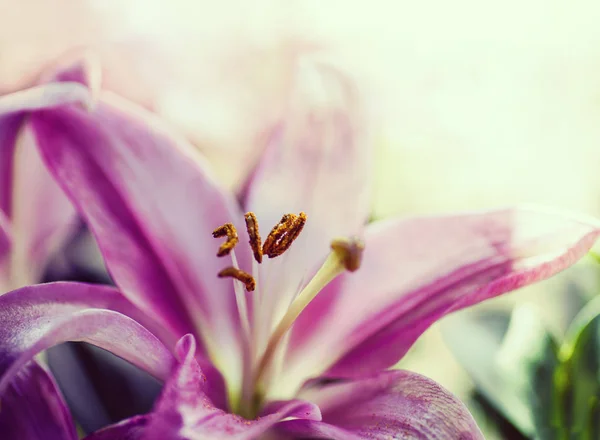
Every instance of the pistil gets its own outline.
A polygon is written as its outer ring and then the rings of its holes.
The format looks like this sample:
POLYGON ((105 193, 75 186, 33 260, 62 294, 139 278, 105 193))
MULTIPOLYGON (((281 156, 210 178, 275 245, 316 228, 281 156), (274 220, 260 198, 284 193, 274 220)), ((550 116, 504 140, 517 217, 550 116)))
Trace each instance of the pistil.
POLYGON ((316 274, 294 300, 272 334, 270 339, 257 367, 254 383, 260 384, 273 359, 277 348, 284 337, 300 314, 325 286, 346 270, 352 272, 357 270, 360 266, 364 244, 360 239, 339 238, 332 241, 331 246, 332 251, 316 274))

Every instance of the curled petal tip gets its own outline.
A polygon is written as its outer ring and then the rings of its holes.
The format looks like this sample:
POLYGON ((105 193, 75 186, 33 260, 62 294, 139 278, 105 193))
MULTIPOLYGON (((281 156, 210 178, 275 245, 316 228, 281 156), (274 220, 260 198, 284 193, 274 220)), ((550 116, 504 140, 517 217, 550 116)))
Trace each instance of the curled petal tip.
POLYGON ((67 54, 53 64, 53 66, 41 75, 38 81, 39 84, 62 82, 71 82, 78 83, 87 89, 91 99, 81 102, 83 108, 89 111, 94 110, 101 88, 101 67, 99 59, 94 51, 90 50, 85 50, 67 54))
POLYGON ((180 338, 176 345, 175 350, 178 360, 182 363, 189 355, 194 356, 196 349, 196 343, 195 339, 193 335, 189 333, 180 338))
POLYGON ((68 104, 79 104, 84 108, 89 109, 93 108, 94 103, 94 99, 87 88, 76 82, 64 82, 60 83, 53 83, 41 85, 0 97, 0 115, 28 111, 48 109, 68 104))

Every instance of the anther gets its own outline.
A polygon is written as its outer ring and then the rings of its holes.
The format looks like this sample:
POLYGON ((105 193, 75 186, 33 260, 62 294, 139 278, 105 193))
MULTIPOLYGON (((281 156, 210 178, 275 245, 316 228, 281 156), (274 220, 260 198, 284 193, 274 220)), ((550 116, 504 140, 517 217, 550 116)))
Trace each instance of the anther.
POLYGON ((300 212, 300 215, 290 214, 284 215, 278 224, 272 229, 263 246, 263 253, 267 255, 269 258, 273 258, 282 254, 290 247, 294 240, 298 237, 306 222, 307 218, 305 212, 300 212))
POLYGON ((359 268, 361 264, 363 251, 365 246, 363 241, 357 238, 336 238, 331 243, 331 249, 339 255, 342 263, 346 270, 353 272, 359 268))
POLYGON ((263 253, 268 255, 270 258, 274 258, 270 254, 273 250, 277 242, 281 240, 283 236, 291 227, 296 217, 296 214, 285 214, 281 219, 278 224, 273 227, 268 236, 263 246, 263 253))
POLYGON ((231 277, 240 281, 245 285, 246 290, 250 292, 255 290, 256 284, 254 279, 251 275, 246 272, 236 268, 232 267, 227 267, 219 272, 218 275, 219 278, 231 277))
POLYGON ((228 237, 227 239, 219 248, 217 255, 219 257, 221 257, 229 254, 239 241, 236 229, 232 223, 227 223, 214 230, 212 234, 214 238, 228 237))
POLYGON ((261 237, 259 231, 259 227, 257 219, 253 212, 249 212, 245 214, 245 219, 247 231, 250 239, 249 243, 253 252, 254 257, 257 262, 261 264, 262 260, 263 252, 261 244, 261 237))

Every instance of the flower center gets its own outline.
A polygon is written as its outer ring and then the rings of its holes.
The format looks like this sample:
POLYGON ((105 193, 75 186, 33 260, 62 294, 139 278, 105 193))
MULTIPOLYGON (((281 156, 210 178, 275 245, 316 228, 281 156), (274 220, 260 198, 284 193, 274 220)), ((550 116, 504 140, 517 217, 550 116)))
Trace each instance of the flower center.
POLYGON ((245 371, 241 396, 230 396, 232 410, 250 418, 257 415, 263 403, 267 379, 277 359, 281 359, 287 342, 286 336, 300 314, 325 286, 346 270, 355 272, 360 266, 364 244, 357 238, 339 238, 331 241, 331 251, 323 264, 313 277, 297 294, 281 318, 269 333, 266 345, 257 341, 256 325, 262 324, 257 317, 260 310, 256 307, 252 310, 254 319, 251 327, 244 289, 248 292, 253 292, 257 288, 258 264, 262 263, 264 254, 270 258, 278 257, 288 250, 304 228, 307 218, 305 213, 283 215, 278 224, 274 226, 263 243, 260 235, 258 222, 254 213, 248 212, 245 216, 246 227, 249 238, 249 242, 254 258, 252 274, 239 268, 234 250, 239 240, 234 224, 228 223, 214 230, 213 237, 226 239, 217 252, 218 257, 231 255, 233 266, 225 268, 218 273, 219 278, 229 277, 233 278, 237 305, 245 341, 248 345, 250 353, 250 361, 245 371))

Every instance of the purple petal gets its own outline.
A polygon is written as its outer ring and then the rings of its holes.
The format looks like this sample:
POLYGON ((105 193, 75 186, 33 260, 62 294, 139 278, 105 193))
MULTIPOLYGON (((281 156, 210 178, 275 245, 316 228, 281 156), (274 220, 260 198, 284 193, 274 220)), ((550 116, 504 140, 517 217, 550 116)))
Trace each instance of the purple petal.
POLYGON ((68 104, 76 104, 84 108, 91 108, 94 104, 94 100, 88 89, 78 82, 60 82, 58 83, 50 83, 33 87, 0 97, 0 118, 9 115, 13 115, 22 112, 59 107, 68 104))
POLYGON ((5 391, 0 394, 0 432, 3 440, 77 440, 77 436, 72 418, 54 382, 48 373, 35 362, 30 362, 15 375, 5 391))
POLYGON ((189 144, 175 136, 154 116, 108 94, 93 113, 72 108, 36 113, 32 118, 43 155, 50 170, 78 207, 97 239, 108 269, 123 293, 142 310, 159 320, 170 330, 172 343, 183 334, 190 332, 201 336, 204 343, 215 342, 207 348, 226 376, 241 376, 239 326, 232 283, 217 278, 217 273, 231 262, 215 257, 219 243, 212 238, 212 230, 225 222, 244 220, 233 199, 224 194, 208 174, 189 144))
POLYGON ((300 401, 291 401, 274 405, 271 410, 255 420, 247 420, 214 407, 204 393, 206 380, 194 356, 196 350, 194 337, 187 335, 176 346, 177 357, 181 363, 167 383, 152 415, 152 420, 147 430, 148 440, 203 438, 218 439, 225 438, 243 440, 255 439, 268 430, 276 423, 288 417, 316 420, 321 419, 318 407, 309 403, 300 401))
POLYGON ((91 51, 77 51, 67 54, 54 62, 50 68, 43 72, 37 83, 73 82, 78 83, 86 87, 94 100, 96 100, 100 92, 101 82, 101 67, 100 62, 96 54, 91 51))
POLYGON ((108 350, 161 379, 167 377, 171 370, 173 361, 172 356, 153 334, 125 314, 139 319, 144 317, 114 289, 106 287, 74 283, 53 283, 27 287, 13 291, 0 297, 0 378, 0 392, 12 379, 24 365, 38 353, 50 347, 66 341, 84 341, 108 350))
POLYGON ((5 114, 0 114, 0 209, 6 216, 10 215, 10 209, 12 197, 13 161, 16 142, 19 131, 23 124, 24 120, 23 114, 19 112, 15 113, 10 112, 5 114))
POLYGON ((322 409, 323 422, 299 420, 286 421, 278 425, 280 430, 296 437, 317 438, 327 437, 333 440, 409 438, 413 439, 440 440, 453 439, 462 440, 483 439, 483 436, 466 407, 454 396, 438 384, 431 380, 412 372, 397 370, 380 373, 369 377, 353 380, 341 380, 322 385, 317 381, 308 384, 299 396, 315 403, 322 409))
POLYGON ((82 62, 79 58, 62 69, 52 71, 52 75, 47 77, 54 82, 0 97, 0 189, 0 208, 9 219, 13 227, 11 282, 13 288, 39 281, 41 274, 48 259, 61 244, 72 228, 76 215, 73 207, 46 170, 37 151, 34 139, 25 124, 27 111, 76 103, 90 109, 94 100, 91 76, 98 70, 91 67, 91 61, 82 62))
POLYGON ((282 214, 305 212, 308 218, 305 228, 287 253, 278 259, 264 261, 262 280, 268 280, 265 289, 271 303, 279 302, 287 306, 303 277, 319 263, 329 251, 329 244, 334 237, 358 235, 368 218, 370 198, 370 158, 372 151, 367 143, 363 117, 355 84, 339 69, 323 63, 304 60, 298 69, 297 89, 291 99, 289 113, 271 141, 250 183, 245 209, 255 212, 264 236, 280 221, 282 214))
POLYGON ((14 156, 12 191, 11 219, 13 236, 12 245, 12 284, 14 288, 37 282, 41 279, 45 266, 54 253, 63 245, 77 224, 77 215, 75 209, 45 167, 37 150, 36 141, 29 128, 25 127, 20 131, 14 156))
POLYGON ((0 295, 8 290, 9 290, 10 280, 10 255, 12 244, 12 235, 9 222, 3 211, 0 210, 0 295))
POLYGON ((570 266, 583 256, 595 242, 600 230, 592 221, 528 209, 519 209, 444 217, 417 218, 384 222, 370 226, 366 234, 366 247, 362 266, 356 273, 345 276, 320 294, 303 313, 294 328, 291 354, 282 382, 294 387, 302 375, 315 377, 328 366, 330 375, 341 376, 367 374, 392 365, 402 357, 420 335, 433 323, 449 313, 546 278, 570 266))
MULTIPOLYGON (((142 416, 136 416, 114 425, 109 426, 86 437, 85 440, 146 440, 145 432, 150 420, 150 416, 146 415, 142 416)), ((166 438, 165 438, 165 440, 171 440, 166 438)))

